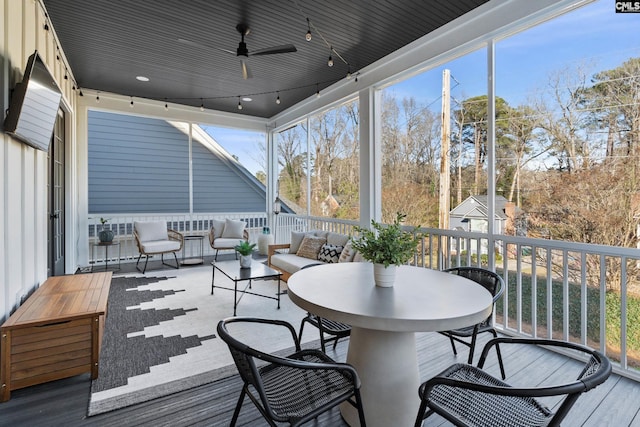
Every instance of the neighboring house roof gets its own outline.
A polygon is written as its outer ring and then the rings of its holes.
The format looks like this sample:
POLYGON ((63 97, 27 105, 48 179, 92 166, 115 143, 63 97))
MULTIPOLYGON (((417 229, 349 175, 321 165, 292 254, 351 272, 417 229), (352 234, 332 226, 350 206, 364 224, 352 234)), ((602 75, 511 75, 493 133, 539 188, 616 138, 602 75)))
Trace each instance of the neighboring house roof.
MULTIPOLYGON (((488 219, 488 195, 477 195, 475 196, 470 196, 450 211, 450 217, 466 219, 488 219)), ((508 200, 502 196, 496 196, 496 204, 495 215, 497 219, 506 220, 507 216, 505 210, 508 200)))

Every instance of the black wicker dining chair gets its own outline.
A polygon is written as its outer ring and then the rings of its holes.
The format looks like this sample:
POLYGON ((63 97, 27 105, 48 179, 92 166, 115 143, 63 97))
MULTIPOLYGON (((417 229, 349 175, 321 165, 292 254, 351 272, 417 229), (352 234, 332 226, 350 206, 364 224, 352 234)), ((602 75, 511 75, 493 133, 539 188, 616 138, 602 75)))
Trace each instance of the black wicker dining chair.
POLYGON ((347 324, 320 317, 311 313, 307 313, 307 315, 302 319, 298 336, 301 341, 305 323, 315 326, 319 330, 320 338, 321 350, 326 353, 326 344, 332 342, 333 342, 333 349, 335 350, 338 340, 342 338, 349 337, 351 333, 351 326, 347 324), (326 334, 331 338, 325 338, 326 334))
POLYGON ((230 426, 235 426, 246 394, 247 394, 271 427, 276 427, 276 422, 284 422, 297 427, 344 402, 348 402, 358 410, 360 425, 366 426, 360 393, 360 379, 355 369, 349 364, 336 362, 321 351, 313 349, 302 350, 295 329, 286 321, 243 317, 233 317, 219 321, 217 328, 218 334, 227 344, 244 384, 235 408, 230 426), (295 351, 287 356, 278 356, 257 350, 234 338, 228 327, 234 323, 238 326, 249 327, 262 324, 285 328, 291 334, 295 351))
MULTIPOLYGON (((335 350, 338 340, 342 338, 349 337, 351 333, 351 326, 347 324, 329 319, 324 318, 308 312, 301 322, 298 337, 301 342, 305 323, 308 323, 319 330, 321 350, 326 353, 326 344, 332 342, 333 342, 333 349, 335 350), (326 339, 327 334, 330 338, 326 339)), ((324 264, 318 263, 313 263, 302 267, 301 270, 324 264)))
MULTIPOLYGON (((457 350, 455 344, 457 342, 469 347, 469 354, 467 363, 472 364, 478 334, 487 332, 492 334, 495 339, 498 334, 493 326, 492 319, 493 307, 489 316, 483 322, 463 328, 452 330, 438 332, 441 334, 447 336, 450 340, 454 355, 457 355, 457 350), (462 338, 471 338, 470 343, 462 338)), ((491 293, 494 305, 504 291, 504 282, 501 276, 494 272, 480 267, 453 267, 442 271, 461 276, 476 282, 481 285, 491 293)), ((496 351, 501 372, 502 378, 505 379, 505 374, 502 357, 499 346, 496 345, 496 351)))
MULTIPOLYGON (((435 413, 440 415, 457 426, 517 427, 559 426, 581 394, 587 392, 606 381, 612 369, 609 359, 599 352, 578 344, 554 340, 502 337, 490 340, 484 347, 477 367, 466 364, 454 364, 421 385, 418 391, 421 402, 414 427, 420 427, 424 419, 435 413), (519 344, 552 347, 568 350, 586 360, 575 381, 561 384, 533 386, 535 387, 513 386, 494 377, 482 369, 491 346, 519 344), (554 397, 552 411, 539 398, 554 397)), ((533 381, 542 376, 533 374, 526 377, 533 381)), ((543 377, 548 376, 545 371, 543 377)))

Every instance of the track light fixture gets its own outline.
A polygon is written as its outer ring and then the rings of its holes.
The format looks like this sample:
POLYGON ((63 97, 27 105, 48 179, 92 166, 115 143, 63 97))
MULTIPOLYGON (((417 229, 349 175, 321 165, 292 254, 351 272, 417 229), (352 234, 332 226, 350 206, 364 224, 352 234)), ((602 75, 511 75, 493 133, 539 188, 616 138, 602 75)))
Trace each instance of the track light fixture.
POLYGON ((241 101, 241 99, 239 95, 238 98, 238 107, 237 105, 238 110, 242 110, 243 108, 241 101))
POLYGON ((333 47, 330 48, 330 53, 327 64, 329 67, 333 67, 334 63, 332 56, 333 47))
POLYGON ((277 92, 277 97, 275 102, 279 105, 281 102, 279 94, 279 92, 277 92))
POLYGON ((305 36, 306 41, 309 42, 312 40, 312 35, 311 31, 309 18, 308 17, 306 18, 308 26, 308 30, 305 36))

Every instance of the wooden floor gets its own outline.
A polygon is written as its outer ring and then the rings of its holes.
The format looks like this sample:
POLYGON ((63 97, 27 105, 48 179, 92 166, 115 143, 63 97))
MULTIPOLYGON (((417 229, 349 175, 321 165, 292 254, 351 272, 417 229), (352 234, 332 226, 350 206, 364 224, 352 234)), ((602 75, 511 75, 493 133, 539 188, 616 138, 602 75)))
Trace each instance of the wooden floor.
MULTIPOLYGON (((0 426, 47 426, 111 426, 115 427, 142 426, 228 426, 242 385, 238 375, 148 402, 91 417, 86 416, 90 392, 90 378, 88 374, 13 391, 10 400, 0 404, 0 426)), ((566 419, 562 427, 583 426, 603 427, 640 426, 640 383, 613 374, 606 383, 580 397, 566 419)), ((507 380, 513 385, 530 385, 558 383, 576 378, 580 364, 564 356, 541 349, 503 348, 507 380)), ((454 362, 467 361, 467 348, 461 348, 458 358, 454 357, 447 339, 437 333, 418 333, 416 339, 420 368, 421 381, 426 380, 454 362)), ((254 405, 247 399, 240 413, 239 426, 262 426, 267 425, 254 405)), ((347 426, 336 409, 307 424, 311 426, 347 426)), ((329 348, 329 355, 339 361, 345 361, 348 344, 348 340, 341 340, 335 351, 329 348)), ((423 426, 450 425, 436 415, 425 420, 423 426)), ((485 369, 497 376, 499 372, 496 359, 492 354, 485 369)), ((123 264, 120 273, 135 271, 135 264, 123 264)), ((554 401, 546 401, 548 407, 553 407, 554 401)), ((210 263, 211 259, 205 259, 205 265, 210 263)), ((483 336, 481 345, 488 339, 483 336)))
MULTIPOLYGON (((90 381, 88 374, 14 391, 10 400, 0 404, 0 426, 156 426, 228 426, 242 384, 239 377, 235 376, 159 399, 88 418, 86 414, 89 399, 90 381)), ((563 426, 640 426, 640 398, 640 384, 613 374, 606 383, 582 396, 571 411, 563 426)), ((578 363, 564 356, 538 349, 503 350, 508 381, 514 384, 536 384, 543 381, 548 382, 550 377, 556 377, 563 382, 569 376, 575 377, 578 363)), ((429 378, 453 362, 466 359, 466 350, 461 349, 461 356, 455 360, 448 342, 444 337, 434 333, 416 334, 422 380, 429 378)), ((238 426, 262 426, 266 425, 251 402, 247 400, 242 409, 238 426)), ((307 425, 322 426, 346 426, 336 409, 307 425)), ((337 360, 344 361, 346 357, 347 340, 342 340, 334 351, 329 349, 329 354, 337 360)), ((448 425, 441 417, 433 416, 424 421, 424 426, 448 425)), ((496 357, 490 357, 490 362, 486 368, 494 374, 498 375, 496 357)))

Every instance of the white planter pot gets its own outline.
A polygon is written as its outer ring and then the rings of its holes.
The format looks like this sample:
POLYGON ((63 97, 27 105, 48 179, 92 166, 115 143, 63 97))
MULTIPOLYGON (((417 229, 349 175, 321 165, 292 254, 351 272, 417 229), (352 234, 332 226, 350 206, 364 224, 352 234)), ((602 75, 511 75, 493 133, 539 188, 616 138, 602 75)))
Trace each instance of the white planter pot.
POLYGON ((394 285, 396 274, 397 265, 390 265, 385 268, 384 264, 375 263, 373 267, 374 269, 374 281, 376 286, 383 287, 391 287, 394 285))
POLYGON ((240 254, 239 260, 241 269, 242 268, 251 268, 252 258, 252 256, 250 255, 245 255, 247 256, 241 255, 240 254))

